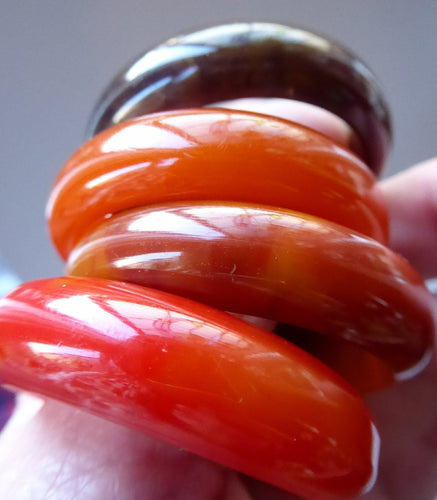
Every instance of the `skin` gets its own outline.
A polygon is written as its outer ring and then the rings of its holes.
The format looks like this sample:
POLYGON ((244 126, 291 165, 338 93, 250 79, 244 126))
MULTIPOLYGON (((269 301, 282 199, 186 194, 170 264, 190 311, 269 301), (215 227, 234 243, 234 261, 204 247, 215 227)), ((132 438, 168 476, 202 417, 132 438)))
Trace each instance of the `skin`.
MULTIPOLYGON (((54 401, 47 401, 33 417, 20 424, 12 422, 5 430, 0 439, 0 497, 19 500, 36 499, 115 499, 130 500, 147 498, 153 500, 177 499, 220 500, 292 500, 294 497, 183 451, 54 401)), ((434 394, 437 381, 437 362, 435 356, 428 367, 419 377, 367 398, 382 438, 380 474, 375 488, 363 498, 373 500, 433 499, 437 490, 437 399, 434 394)), ((437 158, 417 166, 381 183, 382 190, 386 196, 392 225, 391 247, 402 254, 427 277, 437 275, 435 252, 437 241, 437 197, 436 182, 437 158)), ((334 125, 313 110, 307 118, 320 129, 328 131, 334 125)), ((260 110, 268 112, 268 104, 261 102, 260 110)), ((289 105, 288 116, 293 118, 293 106, 289 105)))

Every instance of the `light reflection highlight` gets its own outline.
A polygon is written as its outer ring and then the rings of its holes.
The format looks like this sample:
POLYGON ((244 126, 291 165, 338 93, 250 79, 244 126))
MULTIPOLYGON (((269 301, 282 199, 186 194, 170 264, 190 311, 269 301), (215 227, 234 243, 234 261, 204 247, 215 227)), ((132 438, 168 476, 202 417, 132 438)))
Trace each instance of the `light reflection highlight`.
POLYGON ((195 143, 186 139, 182 135, 163 128, 143 123, 132 123, 131 125, 120 130, 109 137, 102 145, 101 150, 104 153, 119 152, 125 152, 131 150, 179 149, 188 148, 195 145, 195 143))
POLYGON ((79 295, 70 297, 54 299, 47 304, 47 309, 51 310, 59 314, 72 318, 79 324, 84 324, 102 335, 108 336, 117 340, 127 340, 138 335, 138 331, 130 327, 119 317, 115 317, 112 310, 105 310, 104 305, 98 303, 90 297, 86 295, 79 295))
POLYGON ((133 173, 133 172, 140 171, 150 166, 150 162, 143 162, 143 163, 132 165, 108 172, 88 181, 85 185, 85 189, 92 189, 103 185, 119 177, 133 173))
POLYGON ((119 123, 125 120, 132 113, 133 113, 137 105, 143 100, 147 98, 151 94, 163 88, 171 82, 171 77, 167 76, 148 86, 139 92, 129 99, 126 103, 122 105, 119 109, 114 115, 112 119, 113 123, 119 123))
POLYGON ((129 318, 130 326, 145 335, 152 337, 165 337, 194 336, 206 340, 208 344, 212 345, 218 343, 245 349, 249 347, 249 341, 240 335, 231 332, 221 325, 215 325, 179 312, 167 310, 164 305, 159 312, 160 306, 158 302, 155 306, 146 306, 148 305, 115 300, 108 300, 107 302, 114 314, 121 317, 129 318))
POLYGON ((226 235, 222 232, 207 226, 197 221, 184 217, 177 213, 173 213, 168 211, 157 211, 143 215, 129 224, 128 230, 134 232, 151 232, 166 233, 182 235, 196 235, 197 238, 206 239, 206 240, 224 238, 226 235))
POLYGON ((79 357, 92 358, 96 358, 96 359, 100 357, 100 353, 97 351, 87 349, 77 348, 69 346, 63 345, 60 343, 56 345, 51 344, 47 344, 36 342, 28 342, 27 345, 32 352, 38 355, 41 355, 45 357, 58 356, 66 356, 64 355, 79 357))
POLYGON ((130 82, 150 71, 152 71, 163 63, 170 65, 175 61, 186 60, 190 58, 208 54, 214 51, 214 48, 203 45, 177 45, 171 46, 161 46, 147 53, 140 59, 128 70, 124 76, 126 81, 130 82))
POLYGON ((172 252, 157 252, 138 255, 130 256, 118 259, 114 261, 113 265, 117 268, 121 268, 125 269, 131 267, 135 267, 140 264, 147 263, 156 263, 170 259, 176 258, 181 256, 183 252, 177 251, 172 252))

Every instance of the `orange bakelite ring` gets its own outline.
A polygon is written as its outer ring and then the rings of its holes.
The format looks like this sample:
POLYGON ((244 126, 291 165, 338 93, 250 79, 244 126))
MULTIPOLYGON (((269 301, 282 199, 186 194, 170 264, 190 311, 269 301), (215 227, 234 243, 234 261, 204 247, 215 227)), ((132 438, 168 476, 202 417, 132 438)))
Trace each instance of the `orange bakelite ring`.
POLYGON ((168 442, 307 498, 330 499, 348 498, 370 487, 376 475, 379 440, 369 412, 362 398, 341 378, 313 357, 274 334, 257 328, 230 315, 186 299, 142 287, 98 279, 76 278, 59 278, 26 283, 0 301, 0 378, 9 383, 65 402, 168 442))
POLYGON ((328 138, 303 126, 264 115, 220 109, 197 109, 151 115, 128 122, 103 132, 89 141, 76 152, 62 169, 50 196, 47 213, 51 236, 61 255, 66 259, 75 245, 93 226, 116 213, 133 207, 179 201, 210 200, 254 203, 291 209, 328 219, 386 243, 388 231, 387 214, 373 175, 357 157, 328 138))
POLYGON ((433 319, 422 280, 406 261, 381 244, 342 226, 297 212, 239 203, 206 203, 202 204, 171 204, 166 207, 156 206, 125 211, 105 221, 87 236, 70 255, 67 271, 73 275, 98 277, 136 283, 191 298, 224 310, 271 319, 321 333, 343 338, 367 349, 386 361, 399 376, 422 365, 425 359, 429 359, 433 335, 433 319))

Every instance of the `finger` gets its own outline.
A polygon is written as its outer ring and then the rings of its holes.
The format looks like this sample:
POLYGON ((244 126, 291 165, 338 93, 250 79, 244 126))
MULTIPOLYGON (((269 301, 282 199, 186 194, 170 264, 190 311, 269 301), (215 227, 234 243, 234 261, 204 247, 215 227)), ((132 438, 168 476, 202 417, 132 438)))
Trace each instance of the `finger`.
POLYGON ((0 440, 0 498, 13 498, 17 500, 56 498, 79 498, 83 500, 95 500, 103 498, 119 498, 125 500, 144 498, 158 500, 171 498, 208 500, 213 497, 228 500, 251 500, 248 492, 237 474, 225 468, 179 449, 57 402, 48 401, 27 426, 6 429, 0 440))
POLYGON ((433 360, 423 373, 415 378, 396 385, 390 389, 382 392, 366 396, 382 438, 380 464, 379 479, 374 490, 365 498, 369 500, 379 500, 383 498, 406 499, 414 498, 429 499, 434 498, 437 490, 437 477, 435 473, 437 469, 437 400, 434 395, 437 383, 437 361, 435 352, 433 360))
POLYGON ((429 278, 437 275, 437 158, 434 158, 381 182, 382 189, 387 201, 391 223, 391 229, 390 244, 393 249, 405 257, 424 277, 429 278))
POLYGON ((269 98, 243 98, 230 101, 224 101, 213 105, 233 109, 261 113, 296 122, 313 129, 326 135, 340 144, 353 150, 358 153, 360 152, 359 142, 351 127, 344 121, 332 113, 322 108, 306 103, 289 99, 269 98))

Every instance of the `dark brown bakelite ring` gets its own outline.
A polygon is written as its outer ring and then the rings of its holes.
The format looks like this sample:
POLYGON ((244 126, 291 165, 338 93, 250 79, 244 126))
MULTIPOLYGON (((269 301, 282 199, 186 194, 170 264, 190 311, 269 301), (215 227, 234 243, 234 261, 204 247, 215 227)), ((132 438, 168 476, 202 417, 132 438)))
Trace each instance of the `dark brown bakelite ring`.
POLYGON ((351 126, 362 143, 362 158, 377 175, 381 170, 391 145, 391 128, 388 108, 373 74, 362 61, 339 44, 305 30, 267 23, 238 23, 211 28, 174 38, 146 53, 116 76, 102 96, 90 120, 89 137, 111 126, 141 115, 162 111, 201 106, 227 100, 245 97, 269 97, 290 98, 316 105, 334 113, 351 126))

